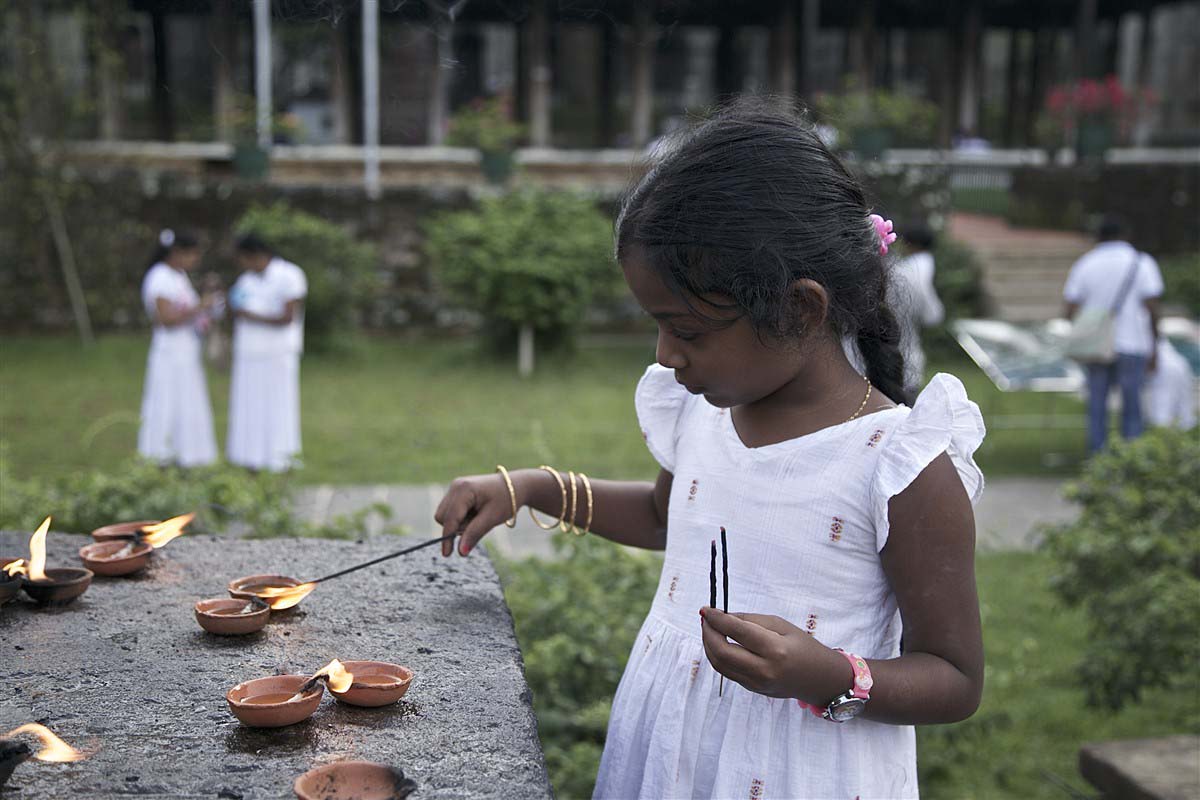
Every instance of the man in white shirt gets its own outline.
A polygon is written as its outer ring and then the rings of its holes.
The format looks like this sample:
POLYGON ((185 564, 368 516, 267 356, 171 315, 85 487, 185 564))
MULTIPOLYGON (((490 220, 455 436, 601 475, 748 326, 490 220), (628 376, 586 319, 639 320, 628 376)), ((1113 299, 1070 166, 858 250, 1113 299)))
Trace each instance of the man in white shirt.
POLYGON ((1081 308, 1115 309, 1113 321, 1115 361, 1109 363, 1087 364, 1088 400, 1088 443, 1090 452, 1098 452, 1105 444, 1108 424, 1107 401, 1112 385, 1119 386, 1121 394, 1121 434, 1127 439, 1138 437, 1144 429, 1140 395, 1148 372, 1154 372, 1158 321, 1158 303, 1163 291, 1163 281, 1156 261, 1124 241, 1121 221, 1112 216, 1106 216, 1100 226, 1098 244, 1072 265, 1064 290, 1065 316, 1072 320, 1081 308))
POLYGON ((257 236, 249 233, 237 242, 238 264, 245 270, 231 289, 229 299, 235 320, 234 329, 227 455, 230 462, 257 470, 284 471, 296 465, 301 448, 299 405, 299 361, 303 348, 303 306, 307 291, 306 276, 298 266, 278 256, 257 236))

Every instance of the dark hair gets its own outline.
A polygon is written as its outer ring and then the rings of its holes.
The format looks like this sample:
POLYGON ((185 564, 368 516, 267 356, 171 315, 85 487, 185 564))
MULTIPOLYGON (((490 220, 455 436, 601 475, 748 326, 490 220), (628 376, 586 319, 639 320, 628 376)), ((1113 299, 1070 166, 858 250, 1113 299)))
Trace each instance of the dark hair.
POLYGON ((745 317, 763 339, 798 339, 803 332, 795 314, 790 287, 797 279, 810 279, 824 286, 829 298, 828 321, 837 336, 854 338, 864 360, 867 376, 878 389, 897 402, 908 402, 898 324, 887 302, 887 271, 862 187, 840 160, 827 149, 808 122, 765 101, 740 100, 686 131, 659 153, 649 171, 624 199, 616 224, 616 255, 620 260, 634 244, 642 248, 650 265, 671 289, 693 308, 690 297, 718 294, 732 298, 727 307, 745 317))
POLYGON ((183 230, 164 228, 157 235, 155 247, 149 260, 148 267, 151 267, 167 258, 172 250, 181 249, 191 249, 199 246, 199 238, 192 232, 183 230))
POLYGON ((274 253, 271 247, 256 233, 251 232, 241 235, 237 240, 236 245, 236 249, 239 253, 248 254, 256 254, 273 255, 274 253))
POLYGON ((1101 219, 1097 231, 1097 236, 1100 241, 1109 241, 1122 239, 1126 234, 1126 226, 1124 220, 1119 216, 1111 213, 1107 213, 1101 219))
POLYGON ((925 222, 916 222, 904 228, 901 232, 901 238, 915 247, 921 250, 931 250, 936 242, 936 235, 932 228, 925 222))

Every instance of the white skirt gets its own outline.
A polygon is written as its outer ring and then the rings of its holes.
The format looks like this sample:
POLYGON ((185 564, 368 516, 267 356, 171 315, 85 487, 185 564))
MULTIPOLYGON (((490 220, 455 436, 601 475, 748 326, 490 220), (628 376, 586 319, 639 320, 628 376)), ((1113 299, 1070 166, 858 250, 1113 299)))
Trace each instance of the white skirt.
POLYGON ((177 337, 172 342, 153 342, 148 357, 138 440, 138 452, 145 457, 163 463, 172 463, 187 467, 210 464, 216 460, 217 453, 209 398, 198 338, 193 342, 177 337))
POLYGON ((232 365, 228 435, 226 449, 229 462, 250 468, 272 471, 285 471, 297 465, 301 448, 299 394, 299 356, 295 354, 248 356, 235 353, 232 365))

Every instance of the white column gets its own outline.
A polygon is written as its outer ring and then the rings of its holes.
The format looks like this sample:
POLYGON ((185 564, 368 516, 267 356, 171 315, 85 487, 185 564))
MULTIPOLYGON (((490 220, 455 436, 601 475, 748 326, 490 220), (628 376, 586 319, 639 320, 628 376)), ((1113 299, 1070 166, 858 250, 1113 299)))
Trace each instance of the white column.
POLYGON ((380 126, 379 119, 379 91, 378 0, 363 0, 362 10, 363 94, 364 185, 369 198, 376 199, 381 195, 379 141, 380 126))
POLYGON ((643 148, 648 144, 653 133, 653 59, 658 33, 653 21, 653 4, 649 2, 634 3, 633 16, 633 43, 631 123, 633 145, 637 148, 643 148))
POLYGON ((253 18, 255 42, 255 89, 257 118, 257 134, 259 146, 269 150, 272 141, 271 52, 270 0, 253 0, 253 18))
POLYGON ((444 143, 449 112, 450 68, 453 58, 453 23, 440 20, 432 26, 433 63, 430 74, 427 140, 428 145, 439 146, 444 143))

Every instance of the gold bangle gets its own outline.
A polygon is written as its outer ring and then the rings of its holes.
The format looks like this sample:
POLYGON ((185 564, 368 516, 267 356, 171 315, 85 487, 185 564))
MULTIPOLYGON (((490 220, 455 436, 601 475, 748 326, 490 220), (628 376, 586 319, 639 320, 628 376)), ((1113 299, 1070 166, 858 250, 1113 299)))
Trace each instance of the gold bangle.
POLYGON ((576 527, 576 535, 583 535, 590 532, 590 527, 592 523, 594 506, 593 505, 593 494, 590 480, 583 472, 578 473, 584 484, 587 503, 587 512, 585 524, 581 533, 576 527))
POLYGON ((534 508, 530 505, 529 512, 531 517, 536 524, 543 530, 552 530, 557 527, 561 529, 563 527, 567 509, 567 496, 566 487, 561 475, 553 468, 547 465, 542 465, 538 468, 548 472, 554 477, 560 488, 562 499, 562 512, 557 522, 548 525, 539 520, 535 513, 534 508))
POLYGON ((505 521, 505 525, 510 528, 515 528, 516 524, 518 509, 514 486, 508 471, 503 465, 497 465, 495 470, 501 474, 509 492, 512 509, 512 514, 510 518, 505 521))
POLYGON ((571 488, 570 497, 569 512, 566 519, 567 520, 562 529, 565 532, 575 532, 578 536, 578 529, 575 523, 578 515, 578 491, 576 473, 568 470, 568 474, 571 488))

